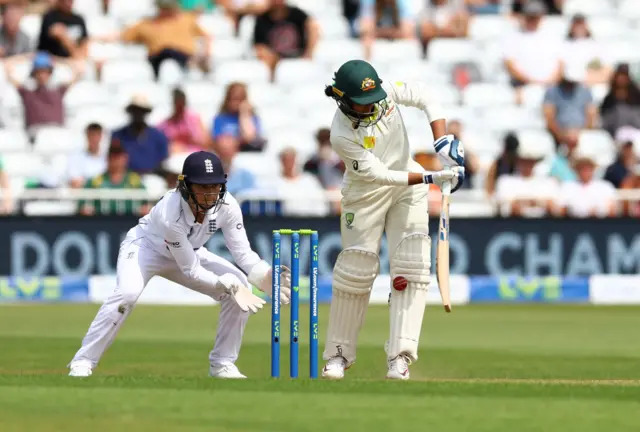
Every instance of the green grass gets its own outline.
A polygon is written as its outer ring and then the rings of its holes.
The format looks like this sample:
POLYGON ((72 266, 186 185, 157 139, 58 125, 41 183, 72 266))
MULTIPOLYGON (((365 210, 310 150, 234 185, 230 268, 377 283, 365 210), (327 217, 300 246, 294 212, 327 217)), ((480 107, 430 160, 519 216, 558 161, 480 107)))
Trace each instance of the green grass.
MULTIPOLYGON (((386 369, 383 345, 388 333, 388 312, 385 306, 370 308, 361 337, 357 361, 343 382, 269 379, 269 310, 264 310, 249 321, 238 366, 251 379, 239 382, 214 380, 208 377, 208 355, 214 336, 218 309, 206 307, 162 307, 138 306, 90 379, 67 378, 65 364, 69 363, 98 306, 0 306, 0 431, 87 431, 142 430, 145 426, 154 431, 374 431, 418 430, 453 431, 640 431, 640 308, 576 306, 458 306, 450 316, 439 307, 429 307, 425 315, 419 361, 411 366, 412 382, 388 382, 383 379, 386 369)), ((301 346, 301 374, 308 375, 307 345, 301 346)), ((288 346, 282 345, 282 374, 288 376, 288 346)), ((323 342, 328 309, 321 309, 321 338, 323 342)), ((303 343, 307 341, 308 321, 301 324, 303 343)))

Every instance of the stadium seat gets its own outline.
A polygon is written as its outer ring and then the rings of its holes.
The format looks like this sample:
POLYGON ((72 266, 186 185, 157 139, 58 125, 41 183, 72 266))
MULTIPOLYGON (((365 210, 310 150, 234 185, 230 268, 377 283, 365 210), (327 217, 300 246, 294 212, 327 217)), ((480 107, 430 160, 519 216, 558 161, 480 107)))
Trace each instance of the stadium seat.
POLYGON ((4 170, 10 178, 18 177, 25 178, 37 178, 43 171, 44 166, 42 158, 38 155, 31 152, 26 153, 11 153, 3 154, 2 157, 4 166, 4 170))
POLYGON ((500 131, 509 131, 523 129, 541 129, 545 128, 545 123, 541 109, 534 109, 526 107, 510 106, 493 106, 482 109, 482 116, 484 123, 489 130, 500 131))
MULTIPOLYGON (((93 18, 97 16, 101 16, 103 12, 102 9, 102 0, 81 0, 79 1, 75 1, 73 5, 73 9, 75 13, 81 15, 86 19, 93 18)), ((94 35, 89 27, 89 34, 94 35)), ((113 4, 113 0, 111 3, 113 4)))
POLYGON ((52 78, 52 82, 58 84, 65 84, 71 82, 74 78, 75 74, 73 70, 69 65, 65 64, 57 64, 53 71, 52 78))
POLYGON ((255 17, 247 15, 241 19, 240 24, 238 35, 240 40, 248 46, 252 44, 253 40, 253 36, 255 25, 255 17))
POLYGON ((271 154, 259 153, 238 153, 234 158, 232 163, 233 169, 245 169, 251 172, 259 179, 271 179, 277 177, 280 172, 280 163, 276 156, 271 154))
POLYGON ((594 103, 598 106, 602 103, 609 91, 609 85, 607 84, 599 84, 591 87, 591 91, 594 103))
POLYGON ((422 61, 418 59, 407 59, 404 61, 397 61, 387 67, 379 72, 383 81, 394 82, 399 81, 416 82, 422 82, 430 85, 449 84, 451 76, 439 68, 434 63, 422 61))
POLYGON ((26 34, 33 40, 37 41, 39 37, 42 21, 42 16, 37 14, 30 14, 28 15, 24 15, 20 21, 20 29, 26 34))
POLYGON ((631 33, 631 30, 627 23, 614 17, 604 16, 595 16, 588 19, 588 26, 594 39, 601 40, 622 40, 629 37, 631 33))
POLYGON ((88 51, 89 53, 89 57, 98 61, 115 60, 122 60, 124 56, 124 45, 119 43, 102 43, 98 42, 90 41, 88 51))
POLYGON ((329 73, 333 74, 342 63, 352 59, 363 59, 364 52, 361 43, 356 40, 346 39, 344 40, 320 40, 316 48, 314 55, 314 60, 324 63, 325 67, 329 68, 329 73))
POLYGON ((174 87, 179 85, 185 81, 185 73, 178 63, 174 59, 170 59, 163 62, 160 67, 159 74, 159 81, 162 85, 174 87))
POLYGON ((172 173, 177 174, 181 173, 185 160, 189 155, 188 151, 187 153, 171 154, 162 164, 163 169, 167 171, 172 173))
POLYGON ((260 109, 277 105, 279 107, 284 106, 283 102, 286 98, 286 96, 283 89, 276 85, 262 85, 257 84, 248 86, 248 97, 250 102, 255 108, 260 109))
POLYGON ((126 24, 137 21, 142 18, 154 15, 156 10, 155 4, 154 0, 110 0, 109 15, 124 22, 126 24))
POLYGON ((246 44, 237 39, 223 38, 219 38, 214 41, 211 52, 214 64, 231 60, 239 60, 243 59, 248 51, 246 44))
POLYGON ((153 72, 149 63, 145 60, 136 61, 134 60, 110 60, 104 64, 102 72, 102 80, 105 84, 112 85, 118 85, 124 83, 151 81, 153 80, 153 72))
POLYGON ((564 16, 545 16, 541 21, 539 31, 544 33, 553 40, 560 41, 565 39, 568 33, 569 27, 569 21, 568 17, 564 16))
POLYGON ((445 117, 450 120, 457 120, 467 127, 483 128, 483 121, 477 109, 468 106, 450 105, 443 104, 442 106, 445 117))
POLYGON ((401 61, 410 58, 420 59, 421 53, 421 48, 418 40, 402 40, 390 41, 379 39, 374 42, 372 49, 372 63, 386 64, 389 65, 396 61, 401 61))
POLYGON ((587 149, 589 153, 597 155, 597 162, 599 166, 605 167, 614 162, 616 155, 616 146, 611 136, 605 130, 584 130, 580 132, 579 141, 579 145, 587 149))
POLYGON ((110 104, 113 96, 109 91, 107 87, 99 83, 87 81, 82 81, 77 83, 68 90, 64 98, 65 107, 70 111, 80 109, 85 106, 106 104, 110 104))
POLYGON ((482 54, 477 45, 472 40, 466 39, 435 39, 429 43, 428 58, 429 61, 442 64, 450 64, 462 62, 475 62, 480 58, 482 54))
POLYGON ((30 201, 26 202, 23 208, 23 211, 26 217, 51 216, 69 216, 74 215, 77 211, 77 201, 39 200, 37 201, 30 201))
POLYGON ((126 44, 122 46, 122 59, 125 60, 138 61, 143 62, 147 62, 148 56, 148 51, 146 46, 137 44, 126 44))
POLYGON ((233 36, 234 30, 231 20, 221 13, 207 13, 199 15, 198 22, 204 31, 215 38, 228 38, 233 36))
POLYGON ((16 129, 0 128, 0 156, 12 152, 26 152, 30 150, 30 146, 27 135, 24 130, 16 129))
POLYGON ((336 113, 337 106, 336 103, 327 98, 326 100, 313 106, 307 106, 305 110, 301 111, 304 115, 302 117, 295 119, 295 123, 294 126, 299 130, 310 130, 313 135, 319 128, 330 127, 333 119, 336 113))
POLYGON ((216 65, 213 75, 214 82, 219 85, 225 85, 229 83, 238 81, 250 84, 265 84, 269 83, 270 77, 270 72, 265 64, 258 60, 240 60, 236 61, 229 61, 216 65))
POLYGON ((631 63, 640 61, 640 53, 637 48, 636 44, 628 40, 614 40, 610 41, 603 41, 603 47, 604 51, 607 55, 608 60, 613 64, 626 63, 631 63))
POLYGON ((523 105, 529 108, 536 109, 542 109, 543 104, 546 91, 546 87, 542 85, 535 85, 531 84, 523 87, 522 90, 522 101, 523 105))
MULTIPOLYGON (((113 18, 109 16, 101 15, 91 15, 85 17, 87 29, 89 34, 93 37, 97 37, 109 35, 116 33, 120 28, 117 21, 113 18)), ((77 5, 82 2, 76 2, 77 5)))
POLYGON ((38 130, 35 138, 34 151, 40 154, 47 155, 52 155, 58 153, 75 153, 81 151, 85 146, 85 139, 83 135, 79 130, 75 129, 56 127, 47 127, 38 130))
POLYGON ((484 41, 485 40, 494 40, 503 38, 510 33, 517 30, 517 22, 501 15, 476 15, 471 18, 469 25, 469 37, 474 40, 484 41))
POLYGON ((187 97, 187 104, 192 107, 195 106, 208 106, 215 107, 216 111, 223 99, 225 89, 208 82, 202 81, 204 82, 185 82, 182 88, 187 97))
POLYGON ((327 79, 326 72, 323 66, 319 63, 311 60, 299 59, 286 59, 279 62, 276 69, 276 81, 280 86, 291 87, 298 84, 321 83, 327 79))
POLYGON ((349 25, 343 17, 338 17, 324 14, 316 18, 320 27, 320 38, 325 40, 336 39, 346 39, 349 35, 349 25))
POLYGON ((173 112, 173 108, 169 105, 163 105, 155 107, 149 115, 147 120, 149 124, 153 125, 157 125, 162 122, 166 120, 171 116, 173 112))
POLYGON ((493 106, 509 106, 515 104, 515 93, 512 87, 506 85, 483 83, 478 83, 476 84, 471 84, 466 87, 462 95, 464 104, 470 107, 477 107, 479 108, 493 106))
POLYGON ((516 135, 519 141, 526 141, 535 142, 535 145, 541 149, 542 154, 544 154, 545 159, 551 159, 555 154, 555 142, 550 133, 542 129, 526 129, 517 131, 516 135))
POLYGON ((463 131, 463 137, 465 148, 476 155, 479 158, 482 165, 487 166, 495 160, 499 156, 503 149, 503 145, 500 133, 489 131, 485 129, 469 129, 465 128, 463 131))
POLYGON ((0 87, 0 106, 3 110, 15 115, 16 114, 22 114, 23 110, 23 104, 20 96, 18 92, 14 87, 7 83, 0 87))
POLYGON ((114 129, 124 126, 129 120, 124 110, 110 106, 100 105, 97 105, 84 108, 75 115, 67 120, 67 124, 70 128, 84 130, 87 125, 94 122, 100 124, 107 129, 114 129))
POLYGON ((618 11, 618 16, 625 18, 628 20, 635 20, 640 19, 640 10, 637 0, 620 0, 618 11))
POLYGON ((615 14, 615 10, 610 1, 606 0, 566 0, 563 5, 563 14, 567 16, 573 16, 577 14, 580 14, 588 16, 600 16, 613 15, 615 14))
POLYGON ((162 196, 168 187, 167 181, 161 177, 157 175, 153 174, 147 174, 142 176, 142 183, 149 194, 153 196, 162 196))
POLYGON ((269 136, 282 130, 286 130, 301 120, 296 115, 280 110, 265 110, 260 113, 260 118, 262 126, 267 136, 269 136))
POLYGON ((277 157, 282 150, 288 147, 295 147, 297 154, 297 159, 300 166, 313 154, 316 152, 317 148, 312 131, 298 130, 292 129, 290 130, 281 130, 276 133, 270 134, 267 145, 265 149, 265 153, 277 157))

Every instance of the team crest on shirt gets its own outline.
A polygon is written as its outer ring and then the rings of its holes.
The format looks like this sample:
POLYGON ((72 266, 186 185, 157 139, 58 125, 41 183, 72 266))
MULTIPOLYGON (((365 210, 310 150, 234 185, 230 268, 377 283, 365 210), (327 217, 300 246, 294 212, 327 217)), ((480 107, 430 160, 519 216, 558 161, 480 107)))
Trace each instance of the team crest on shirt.
POLYGON ((355 217, 354 213, 350 212, 349 212, 345 214, 345 220, 347 229, 351 229, 353 228, 352 225, 354 221, 355 217))
POLYGON ((376 88, 376 85, 374 80, 368 77, 362 81, 361 88, 362 91, 368 91, 372 90, 376 88))

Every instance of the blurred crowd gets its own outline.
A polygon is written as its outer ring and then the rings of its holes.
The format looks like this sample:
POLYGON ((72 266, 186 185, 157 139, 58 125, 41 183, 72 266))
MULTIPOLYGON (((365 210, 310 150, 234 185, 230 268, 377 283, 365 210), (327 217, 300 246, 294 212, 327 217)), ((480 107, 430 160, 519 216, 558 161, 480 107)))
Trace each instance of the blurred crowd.
MULTIPOLYGON (((587 217, 640 216, 640 199, 619 200, 619 190, 640 190, 640 89, 637 82, 640 54, 630 41, 640 36, 640 2, 623 0, 265 0, 0 0, 0 213, 27 212, 28 202, 21 206, 19 196, 30 189, 59 188, 163 190, 174 185, 186 153, 205 148, 219 154, 229 174, 228 190, 237 195, 255 193, 249 201, 277 201, 276 213, 300 216, 339 214, 339 193, 344 167, 330 147, 329 128, 335 107, 321 91, 341 62, 354 57, 365 58, 379 68, 383 79, 413 79, 428 84, 449 115, 449 131, 466 143, 466 187, 499 214, 523 217, 587 217)), ((31 214, 145 214, 150 202, 129 199, 56 202, 31 207, 31 214)), ((440 170, 425 117, 408 108, 403 110, 415 158, 426 170, 440 170)), ((440 200, 438 188, 432 188, 429 207, 437 214, 440 200)), ((257 213, 270 213, 269 206, 259 205, 257 213)), ((242 210, 257 212, 249 202, 242 210)))

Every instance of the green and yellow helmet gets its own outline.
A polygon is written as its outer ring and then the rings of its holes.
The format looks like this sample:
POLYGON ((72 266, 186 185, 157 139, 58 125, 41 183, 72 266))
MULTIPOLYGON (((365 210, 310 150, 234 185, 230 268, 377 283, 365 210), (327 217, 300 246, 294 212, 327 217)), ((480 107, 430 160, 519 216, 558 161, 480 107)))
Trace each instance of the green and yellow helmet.
POLYGON ((382 88, 382 81, 374 67, 366 61, 360 60, 350 60, 342 65, 334 75, 334 84, 325 88, 325 94, 336 101, 340 110, 354 123, 354 128, 373 125, 381 119, 386 109, 387 92, 382 88), (354 105, 371 106, 370 110, 366 112, 355 111, 354 105))

